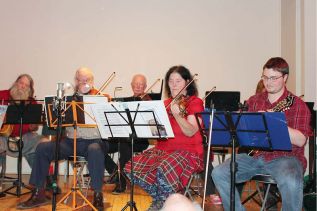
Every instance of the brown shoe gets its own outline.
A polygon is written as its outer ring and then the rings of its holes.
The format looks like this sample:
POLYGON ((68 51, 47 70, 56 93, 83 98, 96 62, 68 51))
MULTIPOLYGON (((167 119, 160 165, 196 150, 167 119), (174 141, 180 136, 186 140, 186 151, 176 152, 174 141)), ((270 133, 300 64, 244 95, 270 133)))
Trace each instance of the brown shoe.
POLYGON ((101 192, 94 192, 93 206, 99 211, 103 211, 104 210, 103 197, 103 193, 101 192))
POLYGON ((45 192, 45 191, 43 188, 39 189, 40 188, 35 188, 32 192, 32 194, 30 198, 27 201, 19 203, 17 206, 17 209, 30 209, 36 207, 42 206, 50 203, 50 200, 46 197, 45 192))

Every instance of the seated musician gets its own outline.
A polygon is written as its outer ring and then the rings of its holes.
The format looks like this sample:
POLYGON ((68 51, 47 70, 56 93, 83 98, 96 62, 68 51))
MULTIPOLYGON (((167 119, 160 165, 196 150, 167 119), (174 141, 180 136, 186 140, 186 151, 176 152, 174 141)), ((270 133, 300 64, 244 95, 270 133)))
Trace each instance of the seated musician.
MULTIPOLYGON (((165 140, 159 141, 155 147, 145 151, 139 155, 134 157, 134 175, 135 183, 144 189, 153 199, 152 203, 149 210, 158 210, 162 207, 164 202, 169 195, 184 189, 185 185, 187 184, 192 173, 203 170, 203 151, 202 138, 200 134, 198 125, 194 115, 197 112, 202 112, 204 109, 202 100, 197 97, 198 93, 195 82, 192 78, 190 71, 183 66, 173 66, 167 72, 165 78, 166 83, 165 86, 166 93, 169 98, 164 101, 169 118, 175 137, 165 140), (185 88, 190 81, 191 83, 185 88), (177 98, 173 100, 176 96, 177 98)), ((125 167, 125 171, 130 178, 131 164, 129 161, 125 167)))
MULTIPOLYGON (((236 183, 241 183, 250 180, 255 174, 268 174, 272 176, 277 183, 277 186, 282 197, 282 206, 283 210, 294 211, 302 210, 303 190, 303 176, 307 163, 304 154, 304 147, 306 143, 307 137, 311 135, 310 120, 311 114, 305 103, 299 98, 295 96, 286 88, 286 84, 289 74, 289 67, 287 63, 283 58, 277 57, 268 60, 264 66, 261 78, 266 90, 255 95, 249 98, 247 102, 249 111, 272 111, 281 102, 286 100, 287 96, 294 96, 294 102, 285 112, 292 147, 292 151, 256 151, 252 157, 246 154, 237 154, 236 161, 238 167, 236 173, 236 183)), ((230 158, 226 161, 213 169, 212 176, 213 180, 221 196, 224 208, 224 210, 230 210, 230 158)), ((240 196, 236 190, 235 197, 235 210, 245 210, 240 200, 240 196)))
MULTIPOLYGON (((119 158, 120 169, 122 170, 125 165, 131 158, 131 144, 128 139, 123 139, 119 140, 115 139, 109 142, 109 153, 113 153, 118 151, 118 141, 120 141, 120 145, 119 158)), ((145 88, 146 90, 147 84, 146 77, 141 74, 137 74, 133 76, 131 84, 133 95, 132 97, 140 98, 140 100, 151 100, 150 96, 145 93, 145 88)), ((123 176, 114 175, 115 189, 111 192, 114 194, 120 194, 126 190, 126 180, 123 176)), ((146 149, 147 149, 149 144, 147 139, 143 139, 139 138, 134 143, 134 152, 141 152, 146 149)), ((114 173, 118 167, 112 159, 107 153, 106 156, 106 162, 105 160, 106 169, 110 174, 114 173)), ((124 171, 119 171, 122 172, 124 171)))
MULTIPOLYGON (((25 104, 30 103, 37 103, 34 101, 34 82, 31 76, 27 74, 23 74, 18 77, 9 90, 4 90, 0 91, 0 102, 4 104, 16 105, 20 104, 20 100, 25 100, 25 104)), ((31 168, 34 161, 35 154, 35 150, 37 145, 41 140, 41 136, 36 133, 38 129, 38 124, 24 124, 22 128, 22 139, 23 143, 22 154, 26 159, 31 168)), ((0 152, 5 152, 7 155, 18 158, 18 151, 17 147, 18 142, 14 141, 19 139, 20 135, 20 124, 9 125, 3 124, 0 134, 0 152)))
MULTIPOLYGON (((85 157, 88 162, 88 168, 91 178, 91 186, 94 191, 93 205, 99 210, 104 210, 103 200, 102 188, 104 173, 104 155, 107 151, 108 145, 100 139, 101 137, 97 128, 85 128, 77 127, 77 155, 85 157)), ((55 141, 45 142, 39 144, 35 152, 35 160, 33 166, 29 183, 34 186, 31 197, 27 200, 17 205, 17 209, 29 209, 51 203, 45 196, 45 179, 47 175, 50 164, 54 160, 55 154, 55 141)), ((93 87, 94 79, 92 71, 87 68, 80 68, 76 71, 75 80, 76 89, 75 92, 79 95, 84 95, 90 92, 90 87, 93 87)), ((68 157, 73 155, 74 133, 74 127, 66 127, 66 138, 60 142, 60 150, 59 159, 67 159, 68 157)))

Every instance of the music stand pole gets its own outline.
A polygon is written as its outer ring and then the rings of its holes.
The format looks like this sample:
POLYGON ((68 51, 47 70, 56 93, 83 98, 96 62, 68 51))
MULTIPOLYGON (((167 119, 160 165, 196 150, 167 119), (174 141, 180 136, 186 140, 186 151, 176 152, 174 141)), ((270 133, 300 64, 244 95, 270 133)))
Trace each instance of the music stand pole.
POLYGON ((18 180, 16 181, 17 183, 16 195, 19 197, 21 193, 21 187, 22 183, 21 179, 22 175, 21 173, 22 165, 22 135, 23 119, 23 110, 20 110, 21 114, 20 118, 20 122, 19 135, 20 139, 18 143, 18 165, 17 169, 18 173, 18 180))
POLYGON ((131 141, 131 187, 130 196, 130 200, 125 206, 121 211, 125 210, 126 208, 130 207, 130 211, 133 211, 133 208, 137 211, 136 204, 134 201, 133 197, 134 193, 134 179, 133 164, 133 160, 134 154, 133 156, 134 150, 134 142, 133 144, 135 137, 136 139, 136 133, 133 120, 132 119, 131 114, 129 110, 130 109, 125 109, 128 119, 128 121, 130 125, 132 133, 129 136, 129 137, 131 141))
POLYGON ((207 180, 209 169, 210 158, 211 150, 211 141, 213 124, 214 112, 215 111, 213 108, 211 112, 206 112, 196 113, 195 116, 197 124, 199 128, 201 134, 203 138, 205 138, 207 142, 207 155, 205 169, 206 167, 204 183, 204 188, 202 204, 202 208, 204 211, 206 196, 207 180), (205 128, 202 128, 199 120, 198 115, 202 115, 200 116, 203 117, 203 115, 209 115, 209 122, 210 122, 208 134, 206 134, 207 132, 205 128))
POLYGON ((55 145, 55 156, 54 169, 54 173, 52 187, 53 191, 52 204, 52 211, 55 211, 56 209, 56 199, 58 187, 57 184, 58 167, 59 155, 60 143, 62 131, 62 99, 58 99, 57 112, 56 111, 57 117, 57 126, 56 131, 57 129, 57 137, 55 145))
POLYGON ((230 210, 233 211, 235 210, 235 185, 236 177, 235 179, 237 165, 236 160, 236 153, 235 151, 237 139, 236 128, 233 122, 230 112, 227 111, 223 114, 225 114, 225 118, 227 122, 229 129, 231 137, 231 146, 232 152, 230 166, 231 181, 230 192, 230 210))

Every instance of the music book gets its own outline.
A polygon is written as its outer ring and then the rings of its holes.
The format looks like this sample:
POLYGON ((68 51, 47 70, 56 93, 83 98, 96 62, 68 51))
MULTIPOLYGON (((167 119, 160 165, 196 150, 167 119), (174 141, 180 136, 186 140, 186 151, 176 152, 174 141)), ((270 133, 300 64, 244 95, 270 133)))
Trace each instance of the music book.
MULTIPOLYGON (((245 112, 241 113, 237 112, 231 112, 233 122, 236 127, 237 137, 238 142, 240 147, 246 147, 255 149, 278 150, 290 151, 292 148, 285 115, 283 112, 245 112)), ((229 146, 231 141, 231 135, 226 122, 224 112, 215 112, 212 131, 211 145, 216 146, 229 146)))
POLYGON ((93 105, 92 109, 102 138, 106 139, 110 137, 126 138, 130 135, 132 131, 127 118, 126 109, 129 109, 131 116, 134 121, 134 125, 137 137, 140 138, 169 138, 174 137, 174 133, 170 124, 166 110, 163 101, 136 101, 132 102, 113 102, 93 105))

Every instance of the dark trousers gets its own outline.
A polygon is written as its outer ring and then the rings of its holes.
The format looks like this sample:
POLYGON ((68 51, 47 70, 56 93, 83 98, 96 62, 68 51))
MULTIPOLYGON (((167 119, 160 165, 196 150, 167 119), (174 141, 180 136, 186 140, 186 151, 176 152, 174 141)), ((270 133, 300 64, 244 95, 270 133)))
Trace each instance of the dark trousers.
MULTIPOLYGON (((122 170, 127 162, 131 159, 132 152, 131 149, 132 147, 130 142, 129 139, 113 139, 115 140, 111 140, 107 143, 109 144, 109 149, 108 153, 114 153, 119 151, 119 156, 120 170, 122 170), (120 148, 120 150, 117 149, 120 148)), ((137 139, 134 143, 133 148, 134 152, 141 152, 146 149, 147 149, 149 144, 147 139, 137 139)), ((118 168, 117 165, 110 156, 111 155, 107 154, 105 156, 105 167, 108 173, 111 174, 118 168)), ((124 179, 120 181, 123 186, 125 186, 126 182, 124 179)))
MULTIPOLYGON (((107 143, 103 142, 99 139, 94 139, 90 140, 84 139, 77 139, 77 156, 83 156, 88 162, 88 169, 91 177, 92 185, 93 190, 98 192, 102 190, 103 179, 105 166, 104 161, 104 154, 108 151, 108 147, 107 143)), ((38 145, 35 152, 35 160, 33 164, 31 175, 29 183, 33 185, 38 188, 43 188, 49 168, 50 164, 55 158, 55 142, 43 142, 38 145)), ((74 154, 73 145, 74 144, 73 139, 68 139, 68 138, 60 142, 60 147, 59 160, 67 159, 74 154)))
MULTIPOLYGON (((216 193, 216 189, 214 183, 212 179, 211 174, 213 170, 213 166, 212 161, 213 161, 210 157, 209 159, 209 163, 208 170, 206 189, 206 195, 216 194, 214 193, 216 193)), ((205 172, 207 168, 206 169, 207 159, 207 149, 205 146, 204 151, 204 162, 205 168, 203 173, 203 177, 205 180, 205 172)), ((212 154, 209 155, 212 156, 212 154)), ((212 153, 211 151, 210 153, 212 153)))

